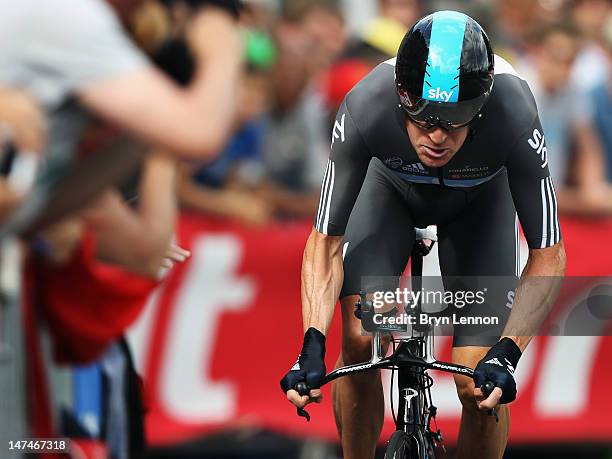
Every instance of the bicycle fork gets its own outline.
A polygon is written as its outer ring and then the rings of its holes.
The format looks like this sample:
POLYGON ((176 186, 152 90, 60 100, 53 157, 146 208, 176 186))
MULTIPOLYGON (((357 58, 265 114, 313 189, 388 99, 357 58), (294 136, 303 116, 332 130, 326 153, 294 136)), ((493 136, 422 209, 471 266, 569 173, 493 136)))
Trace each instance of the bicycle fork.
MULTIPOLYGON (((398 380, 399 398, 398 415, 396 421, 396 428, 416 437, 422 438, 427 454, 423 457, 433 457, 433 445, 440 445, 444 448, 442 435, 437 427, 434 428, 437 409, 432 403, 427 387, 425 371, 421 368, 398 368, 398 380), (432 450, 428 451, 431 446, 432 450)), ((414 348, 413 352, 423 355, 420 352, 428 350, 414 348)))
POLYGON ((421 384, 418 380, 418 374, 412 369, 407 369, 399 368, 398 373, 399 403, 396 430, 402 430, 409 434, 414 433, 424 428, 423 409, 425 399, 423 390, 420 389, 421 384))

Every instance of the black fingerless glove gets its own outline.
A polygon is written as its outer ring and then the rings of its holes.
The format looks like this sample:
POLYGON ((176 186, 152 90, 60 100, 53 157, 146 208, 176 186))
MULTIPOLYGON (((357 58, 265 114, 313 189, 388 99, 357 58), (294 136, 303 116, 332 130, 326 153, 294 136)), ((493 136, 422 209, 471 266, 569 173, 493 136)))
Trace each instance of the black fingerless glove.
POLYGON ((284 393, 291 389, 294 389, 297 382, 305 382, 310 389, 316 389, 320 387, 326 374, 326 370, 324 361, 325 353, 325 337, 321 332, 311 326, 306 332, 304 336, 303 346, 297 361, 291 369, 280 381, 280 386, 284 393))
POLYGON ((502 390, 501 404, 509 403, 515 400, 517 391, 514 376, 515 369, 522 354, 520 349, 512 339, 508 338, 503 338, 491 348, 482 360, 476 366, 473 377, 476 387, 482 388, 487 382, 491 382, 502 390))

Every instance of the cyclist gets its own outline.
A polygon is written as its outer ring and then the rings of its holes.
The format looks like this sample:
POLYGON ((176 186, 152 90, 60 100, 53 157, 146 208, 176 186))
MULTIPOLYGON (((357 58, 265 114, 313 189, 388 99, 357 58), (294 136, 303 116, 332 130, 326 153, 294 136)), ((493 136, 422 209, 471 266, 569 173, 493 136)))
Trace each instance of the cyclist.
MULTIPOLYGON (((377 291, 381 286, 365 281, 375 276, 401 276, 414 243, 414 227, 438 226, 440 268, 443 276, 511 276, 519 274, 518 220, 529 245, 529 256, 507 322, 483 337, 455 325, 452 354, 453 362, 475 368, 474 380, 460 375, 454 378, 463 409, 459 433, 458 458, 498 458, 504 453, 509 427, 508 403, 516 397, 514 370, 537 325, 545 318, 550 299, 557 295, 553 283, 530 290, 530 276, 563 276, 566 259, 557 218, 555 191, 547 167, 547 150, 534 99, 528 85, 503 58, 494 55, 486 34, 477 22, 460 12, 440 11, 420 19, 405 35, 396 58, 380 64, 348 93, 337 114, 333 130, 331 152, 323 180, 320 203, 312 231, 305 248, 302 271, 303 348, 298 360, 280 383, 290 402, 299 407, 321 398, 320 386, 324 373, 325 337, 339 296, 342 309, 342 349, 336 365, 347 365, 370 359, 370 337, 362 336, 360 324, 353 313, 360 290, 377 291), (304 380, 312 390, 308 396, 300 396, 292 387, 304 380), (496 387, 486 400, 479 388, 490 380, 496 387), (499 424, 485 412, 494 406, 498 410, 499 424)), ((333 405, 345 458, 372 457, 383 422, 383 392, 379 372, 371 372, 338 379, 333 386, 333 405)))

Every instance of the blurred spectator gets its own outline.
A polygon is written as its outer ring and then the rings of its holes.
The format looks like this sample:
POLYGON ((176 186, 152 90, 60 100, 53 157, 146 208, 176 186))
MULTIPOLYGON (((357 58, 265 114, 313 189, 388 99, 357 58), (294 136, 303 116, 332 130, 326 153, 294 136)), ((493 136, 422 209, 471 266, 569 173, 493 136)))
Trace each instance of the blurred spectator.
POLYGON ((239 22, 248 29, 263 31, 270 30, 272 27, 280 10, 281 2, 280 0, 244 0, 239 22))
POLYGON ((543 26, 542 25, 538 2, 533 0, 501 0, 495 2, 496 16, 496 25, 492 30, 493 40, 495 52, 514 64, 525 52, 526 44, 532 31, 543 26))
MULTIPOLYGON (((542 124, 546 137, 546 144, 548 155, 548 165, 555 184, 561 186, 568 182, 571 145, 574 136, 584 132, 587 127, 586 107, 585 100, 569 86, 570 71, 579 48, 579 38, 578 31, 568 23, 555 23, 539 28, 530 43, 530 49, 520 73, 524 76, 529 83, 537 103, 542 124)), ((583 136, 577 135, 577 151, 584 152, 589 147, 579 142, 584 141, 583 136)))
MULTIPOLYGON (((103 302, 104 295, 112 295, 116 304, 121 287, 113 283, 104 284, 109 292, 103 295, 96 288, 96 283, 108 279, 97 264, 111 264, 124 270, 152 280, 149 286, 155 286, 167 256, 175 257, 176 250, 171 244, 176 215, 175 184, 175 162, 165 155, 156 154, 148 157, 144 165, 138 191, 137 205, 133 208, 124 202, 116 189, 107 189, 89 206, 77 214, 50 227, 36 237, 33 243, 34 253, 45 262, 40 287, 48 301, 46 315, 56 336, 61 361, 86 362, 98 356, 105 348, 98 333, 90 333, 81 328, 74 328, 79 321, 79 315, 94 314, 106 315, 102 309, 116 307, 112 301, 103 302), (66 282, 74 283, 77 278, 82 285, 67 289, 66 282), (91 308, 82 304, 95 302, 91 295, 96 296, 97 306, 91 308)), ((106 339, 111 340, 120 336, 126 325, 123 321, 129 316, 132 321, 143 304, 134 304, 131 309, 124 308, 112 321, 104 323, 106 332, 113 331, 106 339), (111 323, 123 323, 114 328, 111 323)), ((185 257, 177 255, 175 259, 180 260, 185 257)))
POLYGON ((141 457, 144 447, 143 412, 138 380, 126 344, 116 344, 126 329, 138 316, 158 282, 160 270, 175 261, 184 261, 189 253, 171 243, 176 213, 174 190, 175 160, 161 154, 148 156, 144 166, 138 192, 138 205, 133 208, 123 202, 117 190, 105 190, 94 203, 79 213, 56 224, 34 237, 27 265, 25 305, 26 316, 39 318, 38 326, 27 320, 26 330, 30 370, 28 387, 30 399, 40 401, 29 411, 31 435, 56 437, 69 435, 75 442, 80 438, 101 442, 108 450, 111 458, 141 457), (84 385, 93 385, 86 392, 101 404, 98 411, 88 413, 88 419, 83 419, 76 392, 85 390, 78 382, 84 374, 91 378, 84 385), (43 363, 46 353, 35 335, 43 322, 48 329, 53 350, 53 362, 43 363), (86 370, 72 366, 92 363, 101 358, 100 362, 86 370), (104 376, 104 385, 91 369, 99 367, 104 376), (51 388, 58 389, 51 381, 64 383, 57 392, 47 393, 51 388), (66 383, 72 376, 73 385, 66 383))
MULTIPOLYGON (((60 10, 48 2, 25 0, 18 2, 1 2, 0 7, 0 84, 26 88, 43 107, 49 127, 45 158, 49 163, 46 174, 41 179, 36 200, 27 200, 21 213, 29 216, 38 213, 56 185, 62 182, 62 174, 71 174, 68 165, 74 162, 76 146, 90 120, 86 113, 98 115, 121 129, 125 129, 173 154, 198 157, 209 157, 218 152, 227 137, 235 108, 233 91, 239 76, 240 62, 240 44, 235 21, 228 8, 209 7, 188 11, 190 17, 183 33, 191 46, 197 65, 196 77, 188 89, 181 90, 158 71, 127 36, 121 25, 142 1, 115 0, 109 4, 102 0, 66 0, 60 10)), ((105 184, 95 180, 81 183, 79 190, 86 198, 105 184)), ((120 173, 123 161, 131 161, 130 156, 117 159, 113 167, 120 173)), ((72 209, 84 204, 85 198, 80 201, 73 192, 72 209)))
POLYGON ((180 91, 151 66, 122 30, 120 19, 128 19, 131 8, 140 2, 113 2, 114 12, 103 0, 68 0, 62 3, 61 11, 47 2, 25 0, 18 2, 3 2, 0 8, 0 81, 8 85, 23 85, 34 95, 47 111, 50 121, 49 153, 60 155, 78 140, 79 127, 85 120, 72 102, 74 96, 87 109, 159 146, 191 156, 205 156, 215 153, 226 137, 234 106, 231 102, 233 83, 238 78, 239 58, 239 41, 231 16, 219 9, 207 8, 193 14, 187 36, 201 70, 188 91, 180 91))
POLYGON ((0 86, 0 222, 4 221, 14 210, 31 184, 32 177, 25 177, 24 173, 30 175, 23 167, 30 157, 30 163, 37 160, 32 156, 38 154, 43 150, 46 139, 47 129, 44 117, 36 101, 25 91, 0 86), (17 155, 17 151, 22 153, 17 155))
POLYGON ((325 98, 332 119, 345 96, 373 67, 386 60, 395 56, 398 46, 406 32, 422 14, 421 3, 417 0, 378 0, 379 16, 371 21, 360 36, 352 39, 340 58, 332 65, 323 82, 325 98))
MULTIPOLYGON (((588 93, 591 111, 591 116, 605 152, 605 165, 600 170, 605 172, 605 180, 612 185, 612 80, 609 78, 601 82, 588 93)), ((610 15, 607 26, 603 33, 603 41, 606 51, 608 69, 612 68, 612 17, 610 15)))
POLYGON ((44 117, 38 104, 32 96, 23 90, 5 87, 0 87, 0 145, 4 145, 9 142, 14 144, 17 149, 21 151, 40 153, 44 148, 47 132, 47 128, 44 117))
POLYGON ((325 94, 326 101, 329 107, 331 117, 335 117, 335 114, 340 106, 346 95, 356 84, 372 70, 371 65, 363 60, 356 58, 346 58, 335 63, 327 74, 327 78, 324 82, 325 94))
POLYGON ((237 220, 248 225, 264 225, 271 220, 273 211, 270 204, 254 192, 255 186, 260 182, 261 172, 262 151, 265 133, 265 125, 264 116, 268 109, 270 94, 270 71, 276 52, 271 40, 264 34, 253 31, 245 32, 245 51, 247 67, 237 92, 238 109, 234 121, 234 134, 217 159, 207 165, 187 164, 183 166, 179 181, 178 196, 182 206, 215 215, 237 220))
POLYGON ((605 202, 600 180, 595 180, 595 174, 602 164, 602 150, 588 112, 588 102, 585 97, 575 90, 570 83, 571 69, 580 46, 579 32, 569 23, 553 23, 541 28, 537 33, 531 45, 527 65, 522 73, 529 83, 536 99, 543 128, 546 138, 547 160, 551 175, 557 187, 559 212, 589 215, 609 212, 611 204, 605 202))
MULTIPOLYGON (((274 89, 271 108, 267 117, 266 134, 263 151, 264 184, 263 189, 265 197, 272 204, 279 215, 290 216, 312 216, 317 206, 320 183, 328 153, 331 135, 328 125, 328 111, 324 101, 318 78, 324 68, 311 66, 310 57, 321 44, 308 27, 308 22, 297 22, 290 17, 281 18, 275 28, 274 34, 278 49, 278 57, 271 76, 274 89)), ((328 57, 317 62, 331 62, 335 49, 329 48, 320 52, 328 57)))
POLYGON ((419 0, 378 0, 379 15, 368 24, 361 36, 351 42, 344 55, 347 58, 357 58, 365 60, 372 67, 385 60, 395 56, 400 43, 406 32, 421 16, 421 6, 419 0))
POLYGON ((162 43, 172 37, 180 36, 184 35, 184 30, 189 18, 189 10, 186 3, 180 2, 169 4, 164 4, 157 0, 141 0, 133 11, 128 15, 124 14, 123 17, 127 17, 126 26, 131 36, 139 47, 149 55, 153 55, 162 43))
POLYGON ((246 47, 248 70, 240 91, 239 111, 235 125, 235 135, 217 160, 204 167, 185 167, 180 181, 179 194, 182 205, 212 214, 228 217, 252 225, 262 225, 270 222, 274 216, 291 217, 312 216, 318 201, 318 190, 328 147, 327 112, 318 87, 318 80, 341 51, 345 39, 344 22, 339 10, 328 2, 292 2, 285 6, 283 16, 274 27, 274 36, 278 50, 272 49, 261 33, 249 32, 246 47), (274 60, 271 72, 267 71, 274 60))
POLYGON ((323 71, 327 70, 340 53, 344 50, 347 40, 344 17, 338 7, 329 0, 305 1, 294 1, 287 2, 283 16, 285 24, 290 23, 295 24, 295 27, 301 29, 308 42, 309 50, 309 57, 308 61, 313 78, 317 78, 323 71))
POLYGON ((570 0, 570 17, 582 35, 584 44, 578 54, 572 70, 572 84, 581 91, 587 91, 609 79, 610 71, 607 62, 606 52, 602 42, 603 28, 612 11, 609 0, 570 0))
MULTIPOLYGON (((612 85, 609 78, 597 85, 586 94, 589 111, 587 116, 594 126, 600 148, 594 147, 577 166, 577 192, 573 195, 565 196, 567 210, 576 213, 591 215, 612 215, 612 85)), ((606 51, 607 64, 612 66, 612 17, 603 35, 603 41, 606 51)))

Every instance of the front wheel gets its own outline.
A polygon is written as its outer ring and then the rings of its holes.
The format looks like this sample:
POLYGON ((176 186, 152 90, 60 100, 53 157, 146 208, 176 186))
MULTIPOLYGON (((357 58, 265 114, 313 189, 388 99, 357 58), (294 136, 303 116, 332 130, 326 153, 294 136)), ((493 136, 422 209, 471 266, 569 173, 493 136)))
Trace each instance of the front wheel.
POLYGON ((402 431, 395 431, 392 435, 389 441, 385 454, 384 459, 421 459, 423 457, 423 446, 412 436, 402 431))

